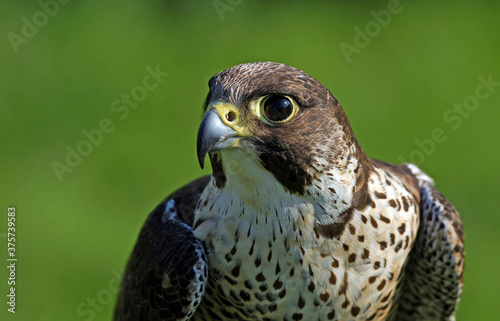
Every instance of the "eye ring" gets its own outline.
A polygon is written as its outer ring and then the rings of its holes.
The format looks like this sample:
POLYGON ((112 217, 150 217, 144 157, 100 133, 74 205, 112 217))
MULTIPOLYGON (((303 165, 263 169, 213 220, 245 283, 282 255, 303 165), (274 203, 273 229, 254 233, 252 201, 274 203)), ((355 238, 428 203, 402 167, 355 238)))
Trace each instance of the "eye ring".
POLYGON ((289 120, 296 114, 297 108, 296 104, 291 98, 284 95, 270 95, 261 100, 261 114, 265 119, 268 122, 272 124, 278 124, 283 123, 289 120))

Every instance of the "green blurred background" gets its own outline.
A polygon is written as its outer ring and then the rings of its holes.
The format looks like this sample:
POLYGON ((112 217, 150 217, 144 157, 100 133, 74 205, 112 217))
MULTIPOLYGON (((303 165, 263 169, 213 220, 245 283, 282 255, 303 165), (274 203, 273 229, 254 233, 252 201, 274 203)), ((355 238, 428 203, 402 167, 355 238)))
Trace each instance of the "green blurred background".
POLYGON ((15 317, 6 311, 8 269, 0 267, 0 320, 110 320, 118 281, 141 226, 147 215, 168 193, 195 178, 210 172, 201 170, 196 161, 195 141, 208 79, 218 71, 243 62, 268 60, 282 62, 303 69, 326 85, 342 103, 359 141, 369 156, 396 163, 413 160, 435 178, 438 187, 460 210, 465 226, 467 255, 464 292, 457 320, 498 320, 497 303, 500 293, 500 276, 498 194, 500 71, 500 7, 498 1, 388 1, 326 2, 221 0, 217 1, 70 1, 66 5, 49 0, 38 2, 7 0, 0 11, 2 38, 0 45, 0 192, 1 198, 0 257, 6 259, 7 207, 17 207, 17 307, 15 317), (87 154, 57 175, 53 162, 66 166, 67 148, 83 150, 87 154), (156 80, 155 90, 141 88, 148 66, 166 73, 156 80), (131 94, 139 99, 126 115, 122 109, 127 104, 113 102, 131 94), (100 140, 95 130, 105 118, 111 128, 100 140), (84 130, 95 134, 96 145, 85 144, 84 130), (494 83, 475 92, 483 78, 494 83), (470 110, 455 111, 453 106, 466 103, 470 110), (431 142, 437 127, 445 137, 431 142))

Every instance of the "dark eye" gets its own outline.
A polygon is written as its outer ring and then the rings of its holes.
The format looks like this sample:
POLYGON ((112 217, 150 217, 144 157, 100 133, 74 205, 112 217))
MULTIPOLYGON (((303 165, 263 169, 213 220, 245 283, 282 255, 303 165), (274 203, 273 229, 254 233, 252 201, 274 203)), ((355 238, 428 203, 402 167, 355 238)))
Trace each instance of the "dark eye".
POLYGON ((282 122, 286 120, 293 114, 294 108, 293 104, 287 97, 281 96, 275 95, 277 96, 271 96, 265 100, 263 105, 263 109, 268 120, 272 122, 282 122))

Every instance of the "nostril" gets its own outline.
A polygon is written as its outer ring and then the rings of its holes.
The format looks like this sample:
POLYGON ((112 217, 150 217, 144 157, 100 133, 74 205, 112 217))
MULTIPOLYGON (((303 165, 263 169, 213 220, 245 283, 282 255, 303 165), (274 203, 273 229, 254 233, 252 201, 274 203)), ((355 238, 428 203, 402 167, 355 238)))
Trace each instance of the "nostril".
POLYGON ((226 115, 226 117, 225 115, 227 121, 230 122, 231 122, 235 121, 236 117, 236 113, 232 111, 229 111, 226 115))

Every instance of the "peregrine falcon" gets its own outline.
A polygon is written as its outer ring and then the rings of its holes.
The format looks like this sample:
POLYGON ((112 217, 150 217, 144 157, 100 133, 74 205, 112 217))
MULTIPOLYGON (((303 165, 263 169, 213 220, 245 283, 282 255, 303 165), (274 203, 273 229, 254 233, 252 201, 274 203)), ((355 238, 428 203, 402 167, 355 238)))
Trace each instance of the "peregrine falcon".
POLYGON ((259 62, 238 65, 212 76, 197 139, 197 155, 202 169, 207 153, 212 166, 212 174, 190 183, 167 197, 147 218, 125 270, 116 306, 114 320, 441 320, 454 320, 463 285, 464 248, 461 218, 451 203, 437 191, 431 178, 413 164, 395 165, 368 158, 356 139, 343 109, 331 92, 318 81, 301 70, 279 63, 259 62))

